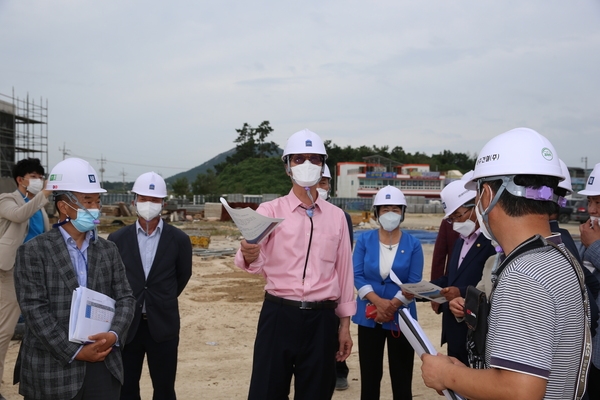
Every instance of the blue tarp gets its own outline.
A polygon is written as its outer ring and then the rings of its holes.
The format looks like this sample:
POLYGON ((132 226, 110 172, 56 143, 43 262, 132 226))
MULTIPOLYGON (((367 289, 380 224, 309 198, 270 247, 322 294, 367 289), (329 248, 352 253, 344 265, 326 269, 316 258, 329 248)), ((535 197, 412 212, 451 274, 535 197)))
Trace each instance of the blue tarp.
MULTIPOLYGON (((419 230, 403 230, 402 231, 410 234, 418 239, 423 244, 434 244, 437 237, 437 232, 433 231, 419 230)), ((359 236, 368 230, 354 230, 354 239, 357 240, 359 236)))

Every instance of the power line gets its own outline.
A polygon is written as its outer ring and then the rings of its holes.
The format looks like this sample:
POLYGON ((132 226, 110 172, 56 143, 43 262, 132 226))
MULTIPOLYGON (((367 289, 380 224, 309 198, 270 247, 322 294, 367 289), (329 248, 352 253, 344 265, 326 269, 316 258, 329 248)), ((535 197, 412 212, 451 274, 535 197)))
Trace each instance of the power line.
MULTIPOLYGON (((119 161, 104 159, 105 164, 106 163, 111 163, 127 165, 136 166, 146 167, 157 168, 175 169, 182 170, 187 170, 191 168, 181 167, 174 167, 166 166, 150 165, 146 164, 130 163, 119 161)), ((94 159, 94 160, 98 161, 96 158, 73 154, 70 154, 73 156, 85 159, 94 159)))

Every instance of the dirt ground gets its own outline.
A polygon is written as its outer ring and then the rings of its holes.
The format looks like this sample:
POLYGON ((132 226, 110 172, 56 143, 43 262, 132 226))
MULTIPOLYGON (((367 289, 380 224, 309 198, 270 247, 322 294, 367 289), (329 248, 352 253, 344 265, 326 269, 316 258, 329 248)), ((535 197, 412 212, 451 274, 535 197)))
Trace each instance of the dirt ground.
MULTIPOLYGON (((234 266, 232 255, 209 256, 203 255, 193 257, 193 275, 185 290, 180 297, 181 329, 178 370, 176 388, 178 398, 183 400, 202 399, 246 399, 251 370, 253 347, 258 317, 264 294, 262 278, 245 273, 234 266)), ((352 323, 351 330, 355 346, 347 362, 349 369, 349 389, 335 392, 333 399, 358 399, 360 395, 360 379, 357 350, 357 326, 352 323)), ((428 303, 418 303, 418 320, 434 344, 439 344, 441 317, 433 313, 428 303)), ((12 341, 8 352, 3 384, 0 392, 9 400, 21 398, 17 386, 12 386, 13 369, 20 342, 12 341)), ((406 229, 420 229, 437 230, 442 215, 408 215, 402 226, 406 229)), ((413 378, 413 397, 420 399, 440 399, 436 392, 425 387, 420 376, 420 360, 415 357, 415 366, 413 378)), ((239 248, 238 235, 212 235, 209 249, 215 250, 239 248)), ((433 245, 427 243, 423 247, 425 256, 424 279, 429 278, 433 245)), ((152 399, 152 385, 146 370, 142 378, 142 399, 152 399)), ((381 395, 382 400, 391 398, 391 386, 385 365, 381 395)), ((563 224, 573 235, 578 234, 578 224, 563 224)), ((445 353, 445 349, 438 346, 438 350, 445 353)))

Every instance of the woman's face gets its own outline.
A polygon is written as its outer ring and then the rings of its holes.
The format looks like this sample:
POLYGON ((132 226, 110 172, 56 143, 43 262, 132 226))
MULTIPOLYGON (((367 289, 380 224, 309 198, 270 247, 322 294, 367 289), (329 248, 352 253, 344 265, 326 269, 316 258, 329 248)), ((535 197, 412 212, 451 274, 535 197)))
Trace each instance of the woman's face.
POLYGON ((394 205, 382 205, 379 210, 379 214, 380 216, 386 213, 391 212, 393 212, 402 215, 402 210, 400 206, 394 205))

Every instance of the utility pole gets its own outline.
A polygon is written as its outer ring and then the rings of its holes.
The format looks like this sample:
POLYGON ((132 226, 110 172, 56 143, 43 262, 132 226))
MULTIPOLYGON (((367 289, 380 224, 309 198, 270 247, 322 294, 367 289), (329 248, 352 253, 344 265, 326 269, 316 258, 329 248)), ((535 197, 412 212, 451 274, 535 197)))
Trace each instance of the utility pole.
POLYGON ((66 156, 70 154, 70 150, 68 149, 66 149, 66 143, 63 143, 63 148, 58 147, 60 148, 58 149, 62 152, 63 158, 64 161, 66 157, 66 156))
POLYGON ((101 153, 101 159, 96 161, 100 162, 101 168, 99 169, 101 178, 100 181, 101 188, 104 180, 103 178, 103 174, 105 171, 104 164, 105 164, 107 160, 103 158, 103 156, 101 153))
POLYGON ((127 175, 124 170, 124 168, 123 168, 121 173, 119 174, 122 176, 123 180, 122 179, 123 187, 123 191, 126 192, 125 181, 125 176, 127 175))

